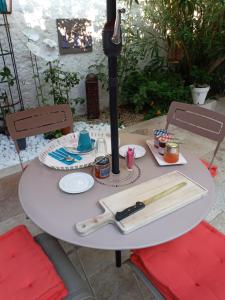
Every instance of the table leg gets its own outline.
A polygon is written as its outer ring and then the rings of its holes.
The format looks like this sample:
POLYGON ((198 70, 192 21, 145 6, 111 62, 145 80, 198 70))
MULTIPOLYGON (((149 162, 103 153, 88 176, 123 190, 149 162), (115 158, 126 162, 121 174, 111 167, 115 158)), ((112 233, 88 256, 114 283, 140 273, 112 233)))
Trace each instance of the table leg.
POLYGON ((121 259, 121 250, 116 250, 115 253, 116 263, 116 267, 119 267, 117 268, 121 267, 122 264, 121 259))

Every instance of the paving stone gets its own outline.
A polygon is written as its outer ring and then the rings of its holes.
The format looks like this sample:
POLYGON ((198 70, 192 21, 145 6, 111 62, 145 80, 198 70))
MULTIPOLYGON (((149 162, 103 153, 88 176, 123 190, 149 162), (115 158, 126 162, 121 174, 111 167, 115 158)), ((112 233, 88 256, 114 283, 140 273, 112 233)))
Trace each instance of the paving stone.
POLYGON ((74 247, 73 251, 68 254, 68 256, 74 266, 80 275, 85 281, 86 277, 84 273, 85 270, 86 275, 87 273, 85 268, 84 271, 83 270, 80 259, 78 256, 77 249, 75 248, 74 247))
POLYGON ((131 270, 127 264, 123 264, 121 268, 116 268, 113 264, 106 267, 99 272, 94 275, 90 278, 91 283, 95 291, 97 299, 99 300, 132 299, 138 300, 141 299, 141 293, 140 295, 136 281, 133 275, 131 270), (133 295, 132 293, 133 290, 133 295))
POLYGON ((102 250, 87 248, 82 247, 78 249, 78 252, 88 276, 92 276, 97 272, 98 272, 108 266, 108 265, 115 264, 115 255, 114 251, 104 250, 102 250))
POLYGON ((146 286, 142 280, 138 277, 136 275, 136 279, 138 283, 140 293, 141 293, 143 300, 156 300, 155 296, 151 293, 151 292, 146 286))
POLYGON ((76 246, 74 245, 59 239, 58 240, 59 242, 62 247, 67 254, 68 254, 72 253, 76 246))
MULTIPOLYGON (((131 284, 121 288, 118 294, 110 298, 110 300, 129 300, 133 299, 138 300, 143 300, 143 297, 137 285, 133 281, 131 284)), ((152 299, 150 298, 148 298, 148 300, 152 299)))
POLYGON ((22 224, 26 225, 29 230, 33 236, 38 234, 42 232, 42 230, 38 227, 29 219, 28 219, 24 213, 18 215, 1 222, 0 223, 0 234, 6 232, 14 227, 22 224))
POLYGON ((225 212, 223 212, 219 214, 211 223, 213 226, 217 228, 217 229, 225 234, 225 212))
POLYGON ((222 210, 216 207, 216 206, 212 208, 211 208, 209 212, 205 218, 206 221, 211 222, 222 212, 222 210))
POLYGON ((216 182, 215 185, 215 194, 216 192, 215 202, 214 202, 210 211, 206 218, 206 220, 211 221, 218 215, 223 211, 225 211, 225 185, 223 182, 221 183, 216 182))
MULTIPOLYGON (((102 269, 111 264, 115 264, 115 251, 105 250, 94 249, 81 247, 78 250, 78 252, 83 264, 88 275, 88 276, 92 276, 97 272, 102 269)), ((128 250, 126 251, 122 251, 122 262, 123 262, 129 259, 130 255, 130 251, 128 250)))
POLYGON ((20 204, 18 197, 18 185, 21 174, 22 173, 16 173, 16 174, 0 179, 0 222, 17 215, 23 213, 23 210, 20 204))

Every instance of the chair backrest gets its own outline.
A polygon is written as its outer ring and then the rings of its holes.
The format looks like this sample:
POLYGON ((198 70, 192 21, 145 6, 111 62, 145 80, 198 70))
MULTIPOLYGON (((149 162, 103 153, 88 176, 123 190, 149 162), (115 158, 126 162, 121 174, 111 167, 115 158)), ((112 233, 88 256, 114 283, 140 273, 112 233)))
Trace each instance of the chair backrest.
POLYGON ((9 114, 7 114, 6 118, 6 122, 9 133, 11 137, 14 140, 18 153, 19 151, 17 140, 27 137, 56 130, 68 128, 68 133, 72 132, 73 126, 73 119, 71 110, 68 104, 61 104, 59 105, 45 106, 26 110, 9 114))
POLYGON ((210 167, 216 154, 219 148, 220 144, 223 140, 225 135, 225 115, 207 109, 196 105, 189 104, 177 102, 172 102, 170 106, 169 111, 167 116, 167 120, 166 129, 167 129, 170 123, 181 128, 210 139, 218 142, 212 160, 210 164, 210 167))

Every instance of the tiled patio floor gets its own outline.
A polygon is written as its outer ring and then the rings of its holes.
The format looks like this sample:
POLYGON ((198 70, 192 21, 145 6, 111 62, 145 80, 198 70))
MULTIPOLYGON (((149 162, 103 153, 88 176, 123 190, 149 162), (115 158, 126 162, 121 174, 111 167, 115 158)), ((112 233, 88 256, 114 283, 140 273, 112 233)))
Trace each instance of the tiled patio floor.
MULTIPOLYGON (((138 300, 144 299, 148 300, 155 299, 146 288, 143 283, 136 279, 130 269, 128 264, 124 263, 120 269, 115 267, 114 256, 114 251, 95 250, 86 248, 76 248, 72 245, 62 242, 64 248, 72 261, 80 271, 83 277, 82 269, 77 256, 78 253, 88 277, 96 293, 97 299, 102 300, 138 300)), ((34 236, 41 231, 31 220, 26 218, 18 199, 17 188, 20 176, 20 172, 16 174, 0 179, 0 233, 4 232, 16 225, 22 223, 26 224, 34 236)), ((225 141, 224 141, 216 158, 215 163, 219 168, 218 175, 215 179, 216 191, 216 200, 211 210, 206 219, 225 234, 225 141)), ((181 138, 184 144, 184 147, 191 150, 199 157, 207 160, 211 157, 214 147, 214 143, 205 139, 176 128, 171 128, 171 131, 175 133, 177 137, 181 138)), ((136 133, 150 136, 152 129, 164 127, 165 123, 165 117, 160 117, 155 119, 137 124, 125 130, 132 133, 136 133)), ((225 113, 225 102, 221 102, 218 106, 218 111, 225 113)), ((129 257, 129 251, 122 254, 124 260, 129 257)))

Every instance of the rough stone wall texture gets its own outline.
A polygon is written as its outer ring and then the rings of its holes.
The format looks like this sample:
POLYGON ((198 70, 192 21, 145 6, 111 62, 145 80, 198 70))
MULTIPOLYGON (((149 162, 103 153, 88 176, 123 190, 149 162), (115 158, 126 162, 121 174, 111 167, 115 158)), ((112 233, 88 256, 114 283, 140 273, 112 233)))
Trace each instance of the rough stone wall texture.
MULTIPOLYGON (((46 38, 53 40, 58 44, 58 40, 56 26, 56 18, 87 18, 92 21, 93 29, 93 52, 82 54, 76 54, 62 55, 59 57, 64 69, 70 71, 75 71, 84 76, 89 72, 88 67, 103 57, 101 37, 102 28, 106 18, 105 13, 106 9, 105 4, 106 0, 56 0, 13 0, 13 12, 8 17, 14 49, 23 98, 26 107, 32 107, 37 105, 35 88, 34 83, 29 51, 26 45, 27 37, 22 33, 25 28, 30 27, 35 29, 39 34, 42 40, 46 38)), ((85 87, 84 80, 81 80, 80 84, 72 90, 72 97, 85 97, 85 87)), ((100 89, 100 105, 102 110, 108 106, 108 94, 100 89)), ((86 112, 86 103, 77 107, 76 112, 82 114, 86 112)), ((39 58, 38 63, 41 73, 46 67, 46 62, 39 58)))

